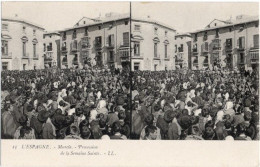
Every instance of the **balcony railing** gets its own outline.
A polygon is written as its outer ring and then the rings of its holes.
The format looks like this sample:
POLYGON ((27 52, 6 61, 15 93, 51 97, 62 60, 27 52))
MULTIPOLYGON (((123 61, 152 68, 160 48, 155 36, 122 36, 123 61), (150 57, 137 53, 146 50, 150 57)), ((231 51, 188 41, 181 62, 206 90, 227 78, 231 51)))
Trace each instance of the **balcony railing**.
POLYGON ((62 52, 66 52, 67 51, 67 47, 66 46, 62 46, 61 49, 62 52))
POLYGON ((212 50, 213 48, 213 51, 221 50, 221 49, 220 45, 213 45, 212 50))
POLYGON ((226 51, 232 51, 232 45, 226 45, 225 48, 226 51))
POLYGON ((192 49, 193 53, 197 53, 198 52, 197 48, 194 48, 192 49))
POLYGON ((12 53, 2 53, 1 59, 12 59, 12 53))
POLYGON ((178 52, 183 52, 183 48, 179 47, 178 50, 178 52))
POLYGON ((101 48, 102 46, 103 45, 99 42, 96 42, 95 44, 95 48, 101 48))
POLYGON ((47 51, 52 51, 52 46, 47 46, 47 51))
POLYGON ((244 51, 245 47, 244 45, 240 44, 239 45, 237 49, 239 51, 244 51))

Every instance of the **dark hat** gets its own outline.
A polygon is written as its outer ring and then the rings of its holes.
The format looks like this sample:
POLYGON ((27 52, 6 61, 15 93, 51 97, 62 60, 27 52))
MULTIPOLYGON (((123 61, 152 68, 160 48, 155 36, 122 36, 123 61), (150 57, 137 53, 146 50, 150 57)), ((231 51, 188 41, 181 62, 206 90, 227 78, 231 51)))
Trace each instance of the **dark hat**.
POLYGON ((171 122, 174 118, 176 116, 176 112, 175 111, 168 109, 170 110, 166 110, 164 114, 164 120, 167 122, 171 122))
POLYGON ((39 121, 44 122, 47 120, 50 114, 48 111, 42 110, 41 110, 38 115, 38 117, 37 117, 39 121))
POLYGON ((244 106, 246 107, 250 107, 251 105, 251 100, 247 98, 247 99, 244 100, 244 106))
POLYGON ((118 96, 116 103, 117 101, 117 105, 123 105, 125 101, 124 102, 124 97, 120 96, 119 98, 118 96))
POLYGON ((179 118, 179 123, 183 130, 184 129, 188 129, 192 124, 192 120, 191 122, 190 116, 186 115, 182 116, 179 118))

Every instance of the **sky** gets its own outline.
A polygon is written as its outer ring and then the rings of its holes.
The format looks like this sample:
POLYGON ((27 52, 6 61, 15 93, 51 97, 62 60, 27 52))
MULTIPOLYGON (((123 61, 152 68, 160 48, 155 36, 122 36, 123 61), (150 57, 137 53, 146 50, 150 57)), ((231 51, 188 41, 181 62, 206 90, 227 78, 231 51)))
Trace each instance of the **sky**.
MULTIPOLYGON (((214 19, 226 20, 232 17, 233 19, 238 15, 242 14, 255 16, 258 15, 259 10, 259 6, 257 2, 228 2, 230 3, 222 2, 217 3, 209 2, 136 2, 132 2, 132 15, 138 17, 147 17, 148 15, 153 19, 169 25, 177 30, 177 32, 191 32, 203 28, 214 19)), ((2 2, 2 17, 13 17, 17 14, 19 18, 24 19, 42 26, 48 31, 59 30, 71 27, 84 16, 93 18, 98 17, 101 13, 101 17, 110 12, 123 13, 129 13, 130 9, 129 2, 70 2, 2 2)))

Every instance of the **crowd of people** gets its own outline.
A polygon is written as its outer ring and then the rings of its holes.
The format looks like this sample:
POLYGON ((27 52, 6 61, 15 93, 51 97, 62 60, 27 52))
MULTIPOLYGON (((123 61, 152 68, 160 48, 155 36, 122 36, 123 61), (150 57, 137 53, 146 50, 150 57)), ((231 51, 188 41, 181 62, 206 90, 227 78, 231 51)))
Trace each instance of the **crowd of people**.
POLYGON ((2 71, 1 79, 2 125, 2 139, 97 139, 108 140, 112 139, 159 140, 259 140, 259 89, 257 72, 213 71, 194 71, 188 70, 166 71, 137 71, 131 72, 127 70, 89 69, 73 69, 61 70, 8 71, 2 71))

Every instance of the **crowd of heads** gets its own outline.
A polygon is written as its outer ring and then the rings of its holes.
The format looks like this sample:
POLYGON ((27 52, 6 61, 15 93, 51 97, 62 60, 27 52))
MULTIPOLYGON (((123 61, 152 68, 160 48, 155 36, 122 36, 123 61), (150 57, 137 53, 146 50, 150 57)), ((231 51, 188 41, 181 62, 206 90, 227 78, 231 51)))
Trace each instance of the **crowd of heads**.
POLYGON ((114 139, 167 140, 259 140, 259 119, 258 115, 259 105, 258 72, 208 71, 194 71, 188 70, 166 71, 139 71, 129 72, 128 70, 70 69, 62 70, 56 69, 54 70, 10 71, 2 71, 1 80, 2 90, 1 94, 2 138, 7 139, 101 139, 105 140, 114 139))

